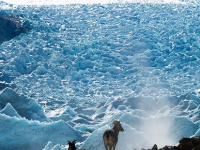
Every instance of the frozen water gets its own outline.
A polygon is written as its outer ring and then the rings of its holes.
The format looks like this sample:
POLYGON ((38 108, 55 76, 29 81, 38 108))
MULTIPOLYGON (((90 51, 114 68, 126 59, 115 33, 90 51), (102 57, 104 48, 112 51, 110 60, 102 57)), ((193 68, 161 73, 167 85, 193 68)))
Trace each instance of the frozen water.
POLYGON ((195 1, 181 1, 181 3, 160 3, 156 1, 152 3, 116 3, 87 5, 83 4, 36 6, 17 5, 0 2, 0 14, 9 15, 15 15, 21 19, 24 24, 28 24, 32 30, 0 45, 0 116, 1 122, 0 149, 7 149, 11 147, 15 149, 34 149, 35 145, 39 149, 67 149, 67 141, 76 139, 78 147, 92 149, 103 149, 102 135, 104 130, 111 127, 113 119, 119 119, 125 131, 119 134, 119 142, 116 150, 120 150, 125 144, 127 150, 135 148, 139 149, 143 147, 151 148, 155 143, 160 147, 166 145, 176 145, 180 138, 194 136, 199 134, 199 123, 200 119, 199 110, 200 99, 199 94, 200 85, 199 81, 200 71, 199 35, 200 31, 199 24, 199 3, 195 1))
POLYGON ((17 112, 12 106, 10 103, 7 103, 7 104, 4 109, 1 110, 0 113, 3 114, 7 115, 11 117, 14 117, 21 118, 19 114, 17 112))
MULTIPOLYGON (((6 2, 19 5, 50 5, 55 5, 72 4, 100 4, 117 3, 133 2, 136 3, 140 2, 141 3, 171 3, 180 4, 184 4, 188 1, 186 0, 182 1, 183 0, 142 0, 144 1, 140 0, 100 0, 73 0, 75 1, 67 0, 29 0, 25 1, 21 0, 3 0, 6 2)), ((197 1, 193 0, 192 2, 194 3, 197 1)), ((189 1, 190 2, 192 1, 189 1)))
MULTIPOLYGON (((0 95, 1 102, 0 103, 0 107, 4 107, 5 106, 4 110, 1 111, 5 112, 9 111, 7 109, 11 109, 10 111, 14 111, 15 110, 18 112, 13 112, 14 113, 13 115, 16 116, 18 113, 21 117, 25 117, 26 119, 33 120, 46 121, 50 120, 46 117, 42 108, 34 99, 28 99, 23 95, 18 95, 16 92, 9 88, 7 88, 1 92, 0 95), (13 106, 14 108, 14 110, 12 110, 13 106)), ((8 116, 12 115, 12 113, 12 112, 10 112, 11 114, 8 116)))
POLYGON ((6 115, 0 114, 0 126, 1 124, 0 133, 0 149, 4 149, 6 150, 11 148, 14 149, 26 149, 33 150, 38 149, 43 149, 48 142, 49 141, 53 141, 51 142, 55 145, 58 143, 65 145, 67 145, 67 140, 71 140, 76 139, 80 141, 82 140, 82 138, 78 132, 76 131, 66 123, 62 121, 50 123, 41 123, 34 121, 29 121, 25 119, 19 119, 14 117, 10 117, 6 115))

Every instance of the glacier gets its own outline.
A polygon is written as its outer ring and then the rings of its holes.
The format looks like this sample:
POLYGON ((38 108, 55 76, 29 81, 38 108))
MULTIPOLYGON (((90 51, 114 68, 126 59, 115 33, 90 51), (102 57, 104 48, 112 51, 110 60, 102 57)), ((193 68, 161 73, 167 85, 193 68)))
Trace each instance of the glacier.
POLYGON ((145 148, 151 148, 156 143, 160 148, 166 145, 176 145, 182 137, 189 137, 200 136, 200 85, 199 81, 200 73, 200 55, 199 50, 200 46, 199 7, 198 1, 187 1, 181 0, 180 3, 154 1, 136 2, 122 2, 102 4, 73 4, 51 5, 19 5, 0 2, 0 15, 14 16, 20 18, 24 24, 32 29, 28 32, 20 35, 8 41, 3 42, 0 47, 0 149, 39 150, 66 150, 68 141, 77 140, 77 147, 92 150, 100 150, 104 149, 102 137, 104 130, 112 127, 113 120, 120 120, 125 131, 119 134, 119 141, 115 150, 125 149, 129 150, 145 148))

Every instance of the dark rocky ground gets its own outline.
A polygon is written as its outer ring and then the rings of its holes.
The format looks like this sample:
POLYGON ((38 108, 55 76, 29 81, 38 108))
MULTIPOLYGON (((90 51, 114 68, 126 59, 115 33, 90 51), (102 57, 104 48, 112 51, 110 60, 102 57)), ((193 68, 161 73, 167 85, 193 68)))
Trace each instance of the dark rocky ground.
POLYGON ((1 44, 5 41, 11 40, 12 39, 17 36, 18 36, 22 33, 26 33, 26 32, 30 31, 30 27, 25 26, 19 18, 11 16, 1 15, 0 13, 0 44, 1 44))
MULTIPOLYGON (((195 136, 197 137, 187 138, 182 138, 179 142, 177 146, 166 146, 162 148, 157 149, 159 148, 157 146, 156 144, 151 148, 153 149, 148 149, 149 150, 200 150, 200 136, 195 136)), ((142 150, 146 150, 146 149, 142 149, 142 150)))

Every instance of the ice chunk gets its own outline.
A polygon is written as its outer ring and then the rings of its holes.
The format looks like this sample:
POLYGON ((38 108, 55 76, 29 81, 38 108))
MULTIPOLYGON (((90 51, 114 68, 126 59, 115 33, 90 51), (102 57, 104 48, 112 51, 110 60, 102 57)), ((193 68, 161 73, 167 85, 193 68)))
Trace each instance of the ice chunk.
POLYGON ((45 147, 45 148, 41 150, 67 150, 68 149, 68 145, 66 146, 65 146, 58 144, 54 146, 53 146, 52 142, 49 142, 45 147))
POLYGON ((66 145, 68 140, 72 140, 77 139, 78 141, 82 141, 82 139, 81 135, 70 126, 66 123, 62 121, 47 123, 41 123, 37 121, 29 121, 25 119, 19 119, 15 117, 12 117, 12 118, 2 114, 0 114, 0 127, 1 125, 0 132, 0 149, 17 149, 15 148, 22 150, 32 150, 41 149, 45 147, 49 141, 51 141, 53 145, 59 144, 66 145))
POLYGON ((156 116, 163 115, 168 115, 170 112, 170 107, 169 106, 165 106, 161 108, 156 115, 156 116))
POLYGON ((124 105, 128 106, 133 109, 137 109, 144 110, 146 112, 151 115, 156 113, 158 109, 156 103, 152 97, 145 97, 140 96, 136 97, 132 97, 128 99, 124 102, 124 105))
POLYGON ((91 124, 89 121, 84 118, 78 117, 76 117, 71 121, 74 122, 77 124, 91 124))
POLYGON ((166 106, 173 107, 177 105, 180 101, 180 98, 173 96, 169 97, 171 96, 164 96, 160 97, 160 98, 157 103, 157 104, 160 108, 166 106))
POLYGON ((134 109, 136 110, 131 111, 132 114, 139 117, 145 118, 149 118, 151 116, 143 110, 138 109, 134 109))
POLYGON ((122 111, 124 110, 128 110, 128 107, 124 105, 120 105, 119 104, 118 109, 122 111))
POLYGON ((62 120, 66 122, 72 119, 68 114, 62 114, 62 115, 50 117, 50 119, 55 121, 62 120))
POLYGON ((21 117, 17 112, 12 106, 10 103, 7 103, 4 109, 0 111, 1 114, 3 114, 7 115, 11 117, 14 117, 21 118, 21 117))
POLYGON ((47 71, 44 67, 40 66, 34 71, 34 72, 38 74, 39 75, 45 75, 43 74, 47 73, 47 71))
POLYGON ((188 100, 181 100, 179 104, 172 109, 172 110, 178 114, 179 113, 183 112, 188 113, 193 110, 197 110, 198 109, 198 105, 199 105, 196 101, 188 100))
POLYGON ((137 52, 141 53, 149 49, 149 45, 146 43, 143 42, 139 42, 134 44, 133 45, 130 50, 135 53, 137 52))
POLYGON ((42 108, 34 99, 29 99, 23 95, 20 95, 15 92, 15 91, 10 88, 7 88, 1 92, 0 95, 0 101, 1 99, 0 105, 4 107, 8 103, 10 103, 21 117, 24 117, 30 120, 33 119, 31 120, 48 121, 50 120, 46 117, 42 108))
POLYGON ((47 145, 46 145, 44 149, 41 150, 51 150, 53 147, 53 143, 49 141, 47 145))

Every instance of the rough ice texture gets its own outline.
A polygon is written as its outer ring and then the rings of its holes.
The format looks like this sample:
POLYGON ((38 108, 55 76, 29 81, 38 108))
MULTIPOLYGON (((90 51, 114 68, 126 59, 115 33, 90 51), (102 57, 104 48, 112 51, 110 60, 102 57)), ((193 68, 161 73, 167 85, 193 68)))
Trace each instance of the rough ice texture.
POLYGON ((10 88, 6 88, 6 89, 0 92, 0 106, 3 107, 4 107, 8 104, 6 103, 10 103, 21 117, 24 117, 29 120, 50 121, 49 120, 46 116, 45 116, 43 108, 33 99, 28 99, 26 96, 22 95, 24 94, 20 95, 10 88))
MULTIPOLYGON (((73 127, 74 131, 79 132, 85 141, 78 144, 85 148, 89 146, 95 149, 102 149, 102 131, 110 125, 114 119, 120 119, 125 128, 125 132, 119 135, 123 142, 122 136, 130 138, 127 132, 140 136, 150 143, 150 148, 156 143, 160 147, 167 144, 173 145, 184 136, 188 137, 199 134, 199 124, 200 84, 199 80, 200 72, 200 55, 199 51, 200 45, 199 35, 200 31, 199 24, 199 4, 195 5, 156 4, 124 3, 125 4, 89 5, 42 6, 28 6, 0 5, 1 11, 9 15, 16 14, 29 22, 32 29, 28 34, 23 34, 0 45, 0 96, 1 115, 10 120, 26 122, 22 125, 27 124, 32 125, 33 130, 37 131, 37 127, 51 121, 62 120, 73 127), (35 124, 30 120, 36 120, 41 122, 35 124), (97 137, 97 142, 93 141, 93 137, 97 137), (16 118, 20 116, 27 119, 16 118)), ((59 133, 58 137, 46 139, 45 144, 41 141, 43 147, 54 149, 64 149, 66 144, 60 139, 63 135, 59 133), (47 145, 49 141, 53 143, 47 145)), ((10 134, 6 136, 0 136, 2 141, 9 141, 2 144, 8 147, 11 140, 3 140, 16 137, 10 134)), ((137 147, 142 148, 143 144, 127 144, 127 150, 137 147)), ((60 125, 46 134, 51 135, 57 134, 55 130, 60 129, 60 125)), ((74 140, 75 136, 66 136, 66 140, 74 140)), ((10 145, 16 145, 20 147, 15 139, 10 145)), ((123 143, 118 142, 118 149, 123 147, 123 143)), ((27 134, 27 139, 31 139, 32 134, 27 134)), ((26 147, 30 146, 35 143, 29 142, 26 147)), ((48 124, 62 124, 57 122, 52 122, 48 124)), ((6 119, 3 119, 1 123, 6 124, 6 119)), ((23 132, 19 127, 15 131, 23 132)))
POLYGON ((21 117, 17 112, 12 106, 10 103, 7 103, 5 107, 5 108, 0 111, 1 114, 4 114, 8 116, 13 117, 21 118, 21 117))
POLYGON ((199 67, 198 38, 198 15, 193 15, 191 10, 197 11, 193 6, 166 4, 147 4, 145 5, 128 3, 120 5, 115 4, 101 5, 76 5, 36 7, 18 7, 16 11, 22 14, 25 20, 27 19, 33 27, 32 31, 28 34, 19 37, 9 44, 5 44, 1 46, 2 51, 1 58, 3 63, 1 80, 9 83, 13 81, 16 86, 16 90, 37 99, 41 102, 45 100, 48 106, 74 99, 80 101, 88 101, 98 103, 104 102, 110 98, 119 98, 126 99, 135 96, 152 96, 153 100, 157 101, 161 97, 166 95, 171 96, 178 96, 194 92, 198 86, 199 67), (54 99, 55 103, 50 100, 54 99), (141 10, 144 10, 144 14, 141 10), (46 12, 49 12, 47 16, 46 12))
POLYGON ((82 138, 78 132, 76 131, 66 123, 62 121, 50 123, 42 123, 35 121, 29 121, 25 119, 20 119, 13 117, 12 118, 2 114, 0 114, 0 149, 8 150, 10 149, 31 150, 38 150, 43 149, 48 142, 50 141, 55 145, 58 143, 65 145, 67 145, 67 141, 70 140, 76 139, 80 141, 82 140, 82 138))

